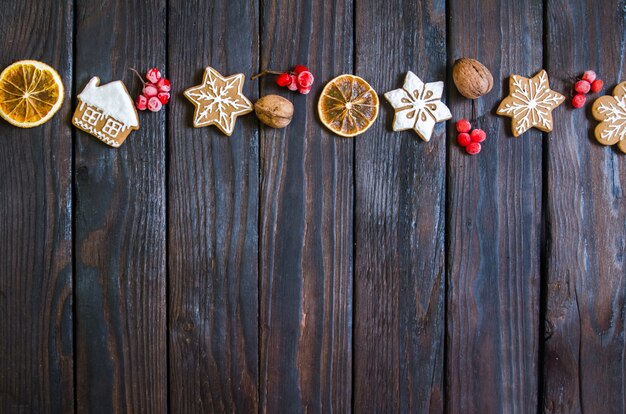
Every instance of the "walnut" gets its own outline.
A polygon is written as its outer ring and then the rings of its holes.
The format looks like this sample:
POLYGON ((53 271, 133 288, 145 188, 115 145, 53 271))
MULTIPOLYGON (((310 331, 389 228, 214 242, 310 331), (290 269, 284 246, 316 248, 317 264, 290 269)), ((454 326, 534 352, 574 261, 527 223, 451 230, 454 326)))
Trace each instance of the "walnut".
POLYGON ((272 128, 285 128, 291 121, 294 110, 293 104, 289 100, 277 95, 267 95, 260 98, 254 105, 256 115, 262 123, 272 128))
POLYGON ((469 58, 462 58, 455 61, 452 71, 453 80, 459 92, 465 97, 469 99, 475 99, 490 92, 493 86, 493 77, 489 70, 477 60, 469 58))

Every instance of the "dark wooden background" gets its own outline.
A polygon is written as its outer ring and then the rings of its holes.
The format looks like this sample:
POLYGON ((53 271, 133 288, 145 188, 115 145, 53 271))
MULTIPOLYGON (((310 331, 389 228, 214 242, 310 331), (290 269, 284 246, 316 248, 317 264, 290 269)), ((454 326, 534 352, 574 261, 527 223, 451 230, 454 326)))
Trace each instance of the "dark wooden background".
POLYGON ((309 413, 317 412, 402 413, 626 413, 626 155, 595 143, 590 107, 574 111, 567 103, 555 110, 553 134, 530 131, 517 140, 510 136, 510 120, 493 115, 512 73, 530 76, 545 67, 555 90, 568 94, 572 76, 595 68, 609 90, 626 78, 626 0, 297 0, 22 0, 0 2, 0 68, 20 59, 39 59, 57 68, 66 86, 65 105, 48 124, 28 131, 0 122, 0 413, 226 412, 309 413), (380 94, 400 86, 407 69, 429 81, 446 80, 446 101, 456 119, 466 117, 490 136, 479 156, 469 157, 456 146, 453 122, 439 126, 429 144, 411 132, 391 132, 392 109, 383 101, 378 121, 367 133, 352 140, 335 137, 322 127, 315 112, 321 85, 341 72, 365 77, 380 94), (277 92, 294 101, 293 123, 283 131, 263 128, 253 115, 240 118, 230 139, 214 128, 192 129, 193 107, 180 92, 198 83, 207 64, 226 74, 242 72, 248 77, 263 68, 286 69, 298 63, 308 64, 317 80, 309 97, 277 88, 271 79, 245 83, 244 91, 251 99, 277 92), (116 151, 70 126, 76 95, 94 74, 106 82, 122 78, 135 96, 139 87, 129 68, 161 67, 175 88, 166 111, 140 114, 141 127, 116 151), (496 81, 493 92, 475 102, 460 98, 449 79, 452 61, 463 56, 476 57, 490 68, 496 81))

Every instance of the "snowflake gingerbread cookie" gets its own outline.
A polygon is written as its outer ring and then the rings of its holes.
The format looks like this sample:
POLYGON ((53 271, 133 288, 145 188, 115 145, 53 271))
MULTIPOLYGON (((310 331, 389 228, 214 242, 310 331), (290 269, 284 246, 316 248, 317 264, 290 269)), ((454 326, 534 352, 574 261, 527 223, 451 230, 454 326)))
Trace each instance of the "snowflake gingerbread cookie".
POLYGON ((72 117, 72 123, 78 128, 94 136, 106 144, 116 148, 121 146, 131 131, 139 129, 138 116, 133 101, 122 81, 115 81, 101 86, 99 77, 93 77, 78 96, 78 105, 72 117))
POLYGON ((613 92, 613 96, 607 95, 600 97, 594 101, 592 108, 592 113, 595 119, 601 121, 595 129, 595 137, 602 145, 612 145, 617 144, 619 149, 626 154, 626 82, 623 82, 616 86, 613 92))
POLYGON ((397 131, 412 129, 425 141, 429 141, 431 137, 436 123, 451 119, 452 117, 451 113, 447 106, 441 101, 443 91, 444 83, 440 81, 425 84, 421 79, 412 72, 408 71, 402 88, 393 90, 384 94, 385 98, 392 106, 395 112, 392 130, 397 131))
POLYGON ((245 79, 243 73, 225 77, 211 67, 207 67, 201 84, 185 90, 184 95, 196 106, 193 124, 196 128, 213 125, 217 127, 225 134, 230 136, 233 132, 237 117, 253 111, 253 105, 242 93, 243 84, 245 79))
POLYGON ((500 104, 497 110, 497 114, 503 116, 507 116, 512 118, 512 131, 514 136, 518 137, 529 129, 534 127, 545 132, 551 132, 553 127, 552 111, 564 101, 565 97, 549 88, 548 77, 546 70, 542 70, 530 79, 517 75, 511 75, 509 84, 510 86, 510 94, 500 104))

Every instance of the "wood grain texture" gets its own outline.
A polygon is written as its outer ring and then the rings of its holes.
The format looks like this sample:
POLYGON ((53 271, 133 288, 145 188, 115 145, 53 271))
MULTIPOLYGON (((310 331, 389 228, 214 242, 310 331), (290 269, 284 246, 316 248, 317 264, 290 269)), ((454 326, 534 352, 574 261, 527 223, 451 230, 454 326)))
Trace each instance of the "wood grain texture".
POLYGON ((385 1, 364 0, 356 2, 356 52, 355 73, 368 81, 378 92, 381 104, 378 121, 364 134, 356 138, 355 263, 354 412, 439 412, 443 411, 444 279, 445 159, 446 141, 443 123, 437 126, 430 142, 424 142, 413 131, 395 132, 391 130, 393 111, 384 98, 382 93, 402 86, 406 72, 411 69, 426 82, 445 80, 446 49, 445 2, 438 0, 423 2, 396 0, 385 1))
MULTIPOLYGON (((452 413, 481 412, 515 413, 536 411, 538 400, 538 346, 541 256, 542 185, 542 133, 534 129, 516 139, 512 137, 510 118, 495 117, 495 111, 500 101, 509 93, 508 78, 512 73, 530 77, 542 68, 542 3, 534 0, 512 2, 451 0, 449 7, 449 59, 450 65, 460 57, 475 57, 489 68, 497 81, 491 93, 475 101, 463 99, 450 82, 449 95, 455 119, 465 118, 473 122, 473 127, 485 129, 488 137, 479 156, 469 157, 456 143, 456 133, 452 122, 449 127, 449 160, 447 230, 448 236, 447 352, 446 357, 446 410, 452 413), (470 33, 465 16, 473 16, 470 33)), ((554 112, 555 119, 564 115, 565 110, 562 106, 554 112)))
POLYGON ((72 44, 72 3, 60 1, 38 2, 29 1, 11 4, 0 12, 0 69, 21 59, 37 59, 57 69, 65 86, 65 103, 53 118, 44 125, 31 129, 20 129, 0 120, 0 413, 74 412, 72 306, 72 231, 71 178, 72 136, 69 121, 72 74, 71 66, 72 44))
MULTIPOLYGON (((232 137, 225 136, 216 127, 192 128, 194 106, 179 92, 174 97, 170 107, 168 135, 170 156, 168 194, 169 244, 170 407, 172 412, 252 412, 258 409, 258 142, 257 122, 254 115, 239 117, 232 137)), ((169 0, 169 72, 177 91, 200 84, 205 67, 212 66, 223 75, 243 73, 248 77, 258 68, 258 2, 254 0, 238 1, 221 0, 212 2, 169 0)), ((242 92, 253 101, 256 96, 255 84, 247 80, 242 92)))
POLYGON ((333 136, 317 119, 317 100, 323 84, 340 73, 349 72, 352 65, 352 3, 348 0, 337 0, 332 2, 272 0, 262 2, 262 67, 289 70, 297 63, 306 64, 317 78, 311 95, 300 95, 277 87, 272 76, 261 83, 261 95, 278 93, 293 101, 295 110, 294 117, 288 128, 280 130, 261 127, 261 192, 260 197, 261 260, 260 330, 261 334, 260 365, 261 412, 348 412, 351 404, 352 266, 353 140, 333 136))
POLYGON ((508 75, 531 76, 545 66, 553 89, 569 96, 573 76, 594 68, 605 82, 605 94, 625 79, 626 0, 331 0, 213 0, 99 0, 13 2, 0 12, 0 70, 18 59, 38 59, 57 68, 66 86, 64 105, 51 121, 34 129, 18 129, 0 120, 0 413, 242 412, 527 413, 626 412, 625 304, 626 300, 626 155, 595 142, 591 95, 582 111, 565 104, 554 111, 554 132, 546 134, 533 130, 514 140, 509 119, 495 116, 495 108, 508 92, 508 75), (163 68, 175 91, 165 112, 140 114, 140 126, 119 150, 110 148, 70 125, 77 95, 93 75, 105 82, 122 79, 134 97, 140 87, 130 67, 143 71, 154 66, 163 68), (234 134, 228 138, 213 127, 193 129, 193 107, 181 91, 200 82, 207 64, 226 75, 245 73, 244 93, 254 102, 260 95, 279 94, 294 102, 295 118, 286 129, 273 130, 259 124, 253 113, 239 118, 234 134), (333 136, 318 120, 317 103, 323 84, 343 72, 361 75, 380 93, 380 117, 366 134, 350 139, 333 136), (426 143, 411 131, 391 132, 393 113, 382 93, 400 87, 409 69, 426 81, 447 80, 444 92, 454 118, 426 143), (492 71, 496 83, 491 94, 471 102, 459 96, 450 78, 453 61, 463 56, 477 58, 492 71), (276 86, 272 75, 255 82, 248 79, 261 68, 288 70, 297 63, 308 64, 317 79, 310 95, 304 96, 276 86), (464 117, 489 135, 479 156, 471 157, 458 147, 453 122, 464 117))
MULTIPOLYGON (((591 117, 591 105, 596 96, 590 96, 584 110, 570 110, 555 117, 555 126, 548 147, 547 184, 548 203, 547 312, 545 316, 544 395, 542 408, 546 413, 580 412, 626 413, 626 376, 624 314, 626 271, 626 157, 615 148, 598 145, 592 132, 598 123, 591 117)), ((587 1, 573 2, 556 0, 548 2, 547 19, 547 67, 562 91, 569 91, 572 76, 578 76, 588 69, 594 69, 607 86, 600 95, 612 92, 615 85, 626 79, 624 74, 626 35, 626 1, 587 1)))
MULTIPOLYGON (((81 131, 76 131, 74 176, 76 192, 76 351, 77 411, 90 413, 137 412, 165 412, 167 408, 167 363, 165 234, 165 113, 140 113, 140 130, 132 132, 120 149, 110 148, 95 138, 81 131)), ((163 68, 165 64, 165 0, 116 2, 108 1, 77 0, 76 18, 75 89, 79 94, 92 76, 99 76, 102 84, 121 79, 134 97, 141 89, 140 82, 131 71, 131 67, 144 71, 154 66, 163 68)))

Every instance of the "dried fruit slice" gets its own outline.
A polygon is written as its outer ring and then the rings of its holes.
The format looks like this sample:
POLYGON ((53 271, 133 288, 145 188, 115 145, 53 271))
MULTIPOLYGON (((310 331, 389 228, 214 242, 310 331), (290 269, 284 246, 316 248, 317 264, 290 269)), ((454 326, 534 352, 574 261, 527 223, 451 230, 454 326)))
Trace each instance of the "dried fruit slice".
POLYGON ((337 77, 327 83, 322 92, 318 104, 318 111, 321 122, 329 129, 336 134, 345 137, 353 137, 364 132, 373 124, 377 117, 379 109, 379 100, 377 94, 365 80, 357 76, 345 74, 337 77))
POLYGON ((13 125, 24 128, 30 128, 43 124, 53 116, 62 105, 64 97, 64 89, 60 76, 53 68, 39 61, 26 60, 16 62, 4 69, 0 75, 0 116, 13 125))

